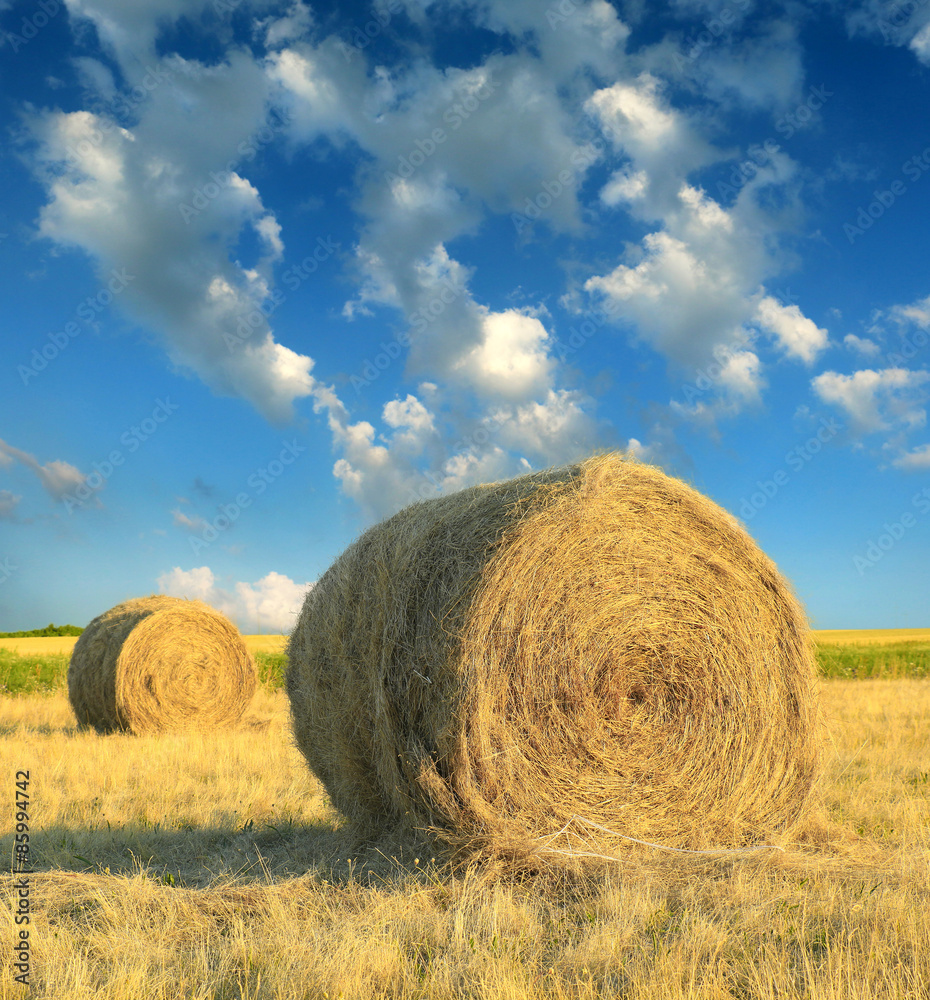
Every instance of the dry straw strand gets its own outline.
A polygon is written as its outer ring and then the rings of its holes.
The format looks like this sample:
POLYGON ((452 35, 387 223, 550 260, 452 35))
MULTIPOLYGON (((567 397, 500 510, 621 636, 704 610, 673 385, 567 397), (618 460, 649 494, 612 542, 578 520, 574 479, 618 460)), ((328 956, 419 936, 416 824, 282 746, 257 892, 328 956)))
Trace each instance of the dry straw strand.
POLYGON ((801 817, 817 770, 820 729, 814 696, 815 664, 808 622, 789 586, 736 519, 689 486, 650 466, 609 453, 581 463, 414 504, 367 531, 340 556, 309 593, 288 646, 287 688, 296 743, 337 807, 365 833, 392 827, 429 829, 455 849, 516 859, 540 858, 542 843, 579 816, 612 832, 604 847, 619 836, 684 849, 745 846, 786 831, 801 817))
POLYGON ((226 617, 200 601, 154 595, 121 603, 94 619, 76 641, 68 671, 69 699, 79 723, 104 733, 119 730, 140 734, 233 723, 239 719, 257 688, 257 674, 253 659, 237 629, 226 617))

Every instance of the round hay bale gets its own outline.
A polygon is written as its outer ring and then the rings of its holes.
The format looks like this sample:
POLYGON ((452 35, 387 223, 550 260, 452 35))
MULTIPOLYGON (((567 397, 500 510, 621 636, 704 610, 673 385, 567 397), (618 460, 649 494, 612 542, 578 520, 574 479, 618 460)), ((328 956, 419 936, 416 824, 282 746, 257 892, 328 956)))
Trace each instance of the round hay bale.
POLYGON ((428 829, 459 848, 514 858, 553 850, 617 851, 632 837, 684 849, 742 845, 787 828, 800 815, 814 778, 818 756, 818 715, 814 702, 815 664, 807 619, 786 582, 736 519, 693 489, 656 468, 605 454, 579 464, 414 504, 367 531, 340 556, 309 593, 288 646, 287 688, 296 743, 339 810, 370 835, 389 824, 428 829))
POLYGON ((205 728, 238 721, 255 691, 258 678, 253 660, 238 630, 226 617, 200 601, 153 595, 119 604, 91 621, 74 646, 68 672, 69 700, 80 724, 105 732, 124 730, 139 734, 198 727, 205 728))

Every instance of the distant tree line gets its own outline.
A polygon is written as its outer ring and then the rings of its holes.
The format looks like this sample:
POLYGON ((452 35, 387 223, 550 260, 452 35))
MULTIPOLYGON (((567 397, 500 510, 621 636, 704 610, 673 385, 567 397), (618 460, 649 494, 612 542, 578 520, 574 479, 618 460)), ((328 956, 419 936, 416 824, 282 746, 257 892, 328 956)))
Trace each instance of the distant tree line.
POLYGON ((0 638, 16 638, 39 637, 66 636, 80 636, 85 629, 74 625, 64 625, 58 626, 50 624, 44 628, 28 631, 0 632, 0 638))

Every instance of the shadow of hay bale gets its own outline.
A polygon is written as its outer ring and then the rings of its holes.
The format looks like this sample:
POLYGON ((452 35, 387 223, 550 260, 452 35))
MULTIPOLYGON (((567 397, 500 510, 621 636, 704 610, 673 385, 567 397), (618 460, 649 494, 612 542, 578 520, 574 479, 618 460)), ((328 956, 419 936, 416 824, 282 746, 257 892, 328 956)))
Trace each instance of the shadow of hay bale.
POLYGON ((244 822, 240 815, 219 813, 211 827, 176 828, 134 823, 108 825, 107 830, 54 825, 42 830, 36 841, 33 869, 38 877, 51 873, 94 873, 125 877, 145 870, 154 880, 170 886, 201 888, 225 882, 247 885, 305 877, 318 878, 337 885, 355 882, 375 884, 390 878, 429 877, 430 852, 422 837, 384 837, 377 841, 361 840, 352 828, 325 819, 308 823, 276 818, 275 822, 244 822))

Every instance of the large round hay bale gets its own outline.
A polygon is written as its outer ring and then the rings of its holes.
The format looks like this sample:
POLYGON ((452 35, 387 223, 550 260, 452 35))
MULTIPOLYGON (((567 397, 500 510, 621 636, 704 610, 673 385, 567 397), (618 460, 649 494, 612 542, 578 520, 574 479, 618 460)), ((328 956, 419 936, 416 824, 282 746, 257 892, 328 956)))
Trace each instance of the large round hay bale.
POLYGON ((689 486, 648 465, 606 454, 575 465, 414 504, 367 531, 341 555, 309 593, 289 643, 286 682, 297 744, 339 810, 370 834, 390 824, 431 829, 453 845, 514 856, 554 849, 617 851, 630 844, 615 834, 681 848, 737 846, 785 829, 800 815, 813 781, 818 754, 815 667, 807 619, 789 587, 737 520, 689 486))
POLYGON ((139 734, 182 729, 192 727, 206 728, 237 721, 255 692, 258 679, 254 662, 239 632, 226 617, 200 601, 153 595, 119 604, 93 620, 75 643, 68 671, 69 699, 80 724, 105 732, 124 730, 139 734))

